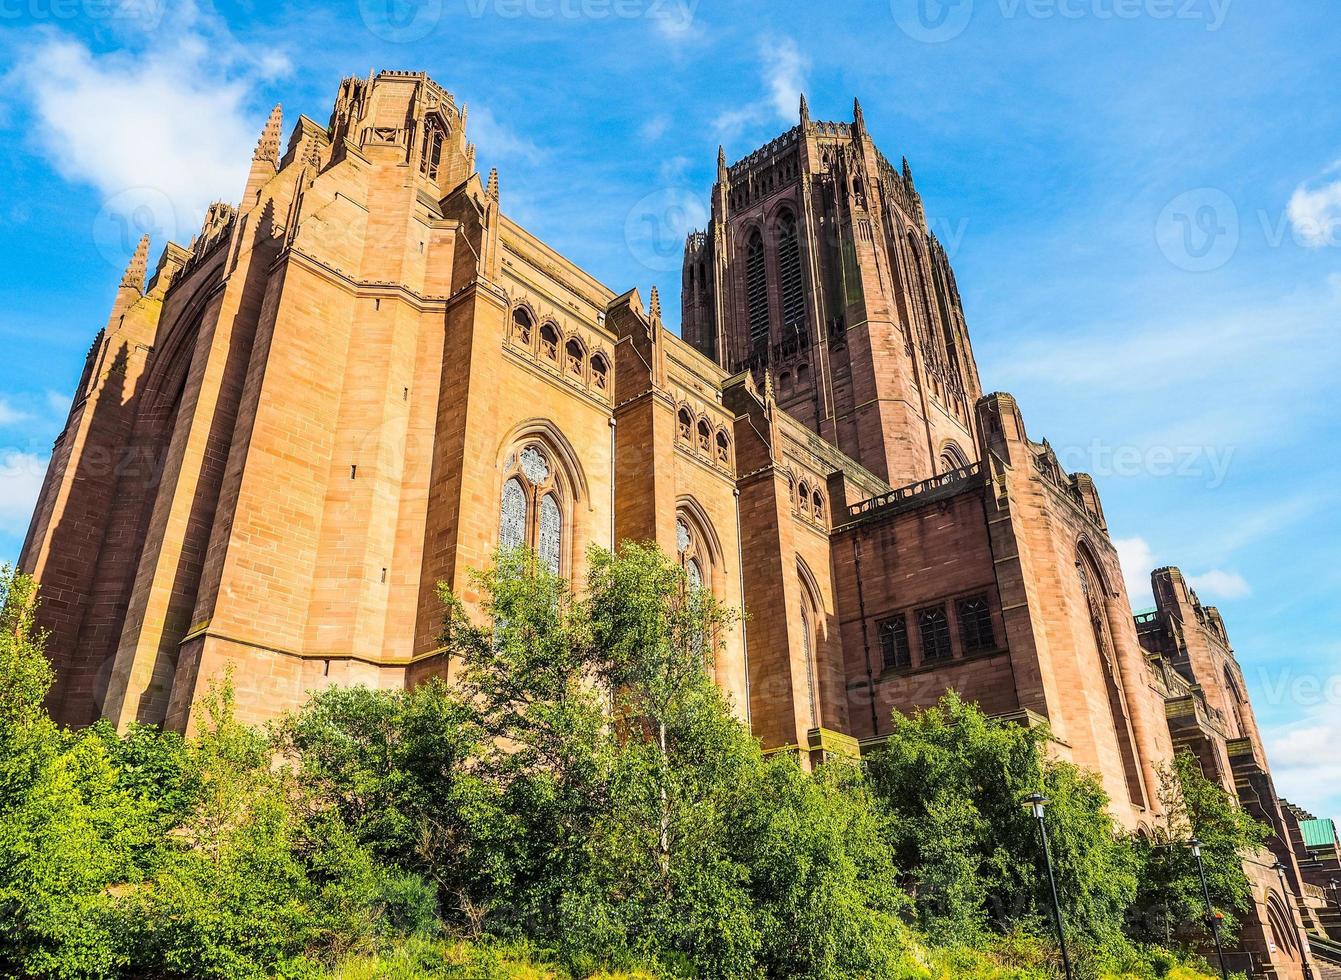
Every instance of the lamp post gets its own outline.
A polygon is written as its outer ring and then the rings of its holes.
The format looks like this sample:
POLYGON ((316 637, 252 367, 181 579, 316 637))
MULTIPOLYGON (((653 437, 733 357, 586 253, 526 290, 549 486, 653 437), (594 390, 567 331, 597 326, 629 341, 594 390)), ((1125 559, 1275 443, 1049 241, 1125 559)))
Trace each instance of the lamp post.
POLYGON ((1050 845, 1045 822, 1045 809, 1049 802, 1042 794, 1036 792, 1025 798, 1024 803, 1031 808, 1038 825, 1046 863, 1051 894, 1054 918, 1066 980, 1073 980, 1073 972, 1066 943, 1064 926, 1050 850, 1050 845))
POLYGON ((1195 836, 1188 844, 1196 861, 1208 919, 1211 928, 1221 973, 1223 980, 1229 980, 1229 975, 1226 963, 1220 932, 1220 918, 1213 908, 1202 857, 1202 844, 1195 836))
POLYGON ((1329 886, 1332 893, 1333 902, 1337 907, 1338 911, 1341 912, 1341 880, 1335 879, 1330 879, 1329 886))
MULTIPOLYGON (((1291 923, 1295 929, 1303 973, 1305 980, 1312 980, 1313 976, 1308 960, 1308 948, 1307 940, 1302 931, 1294 922, 1294 914, 1298 914, 1296 908, 1291 913, 1291 923)), ((1283 896, 1287 903, 1287 911, 1293 908, 1294 904, 1286 876, 1286 867, 1278 858, 1272 868, 1277 872, 1280 882, 1283 896)))

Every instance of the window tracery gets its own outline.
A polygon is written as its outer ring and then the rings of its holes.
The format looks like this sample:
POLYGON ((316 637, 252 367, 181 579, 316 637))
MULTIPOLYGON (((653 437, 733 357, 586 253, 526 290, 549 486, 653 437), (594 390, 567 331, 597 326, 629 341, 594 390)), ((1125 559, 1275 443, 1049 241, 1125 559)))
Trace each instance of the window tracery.
POLYGON ((540 341, 541 353, 550 360, 557 362, 559 338, 557 330, 553 324, 545 323, 540 330, 540 341))
POLYGON ((524 307, 518 307, 513 312, 514 337, 519 345, 526 347, 530 347, 533 339, 534 323, 530 314, 524 307))
POLYGON ((597 354, 591 358, 591 373, 593 386, 598 390, 603 391, 607 390, 609 385, 608 366, 607 362, 603 355, 597 354))
POLYGON ((518 453, 510 455, 504 465, 505 474, 500 509, 499 545, 504 551, 519 547, 528 547, 534 550, 542 567, 554 574, 560 574, 564 555, 565 519, 557 473, 546 449, 535 443, 529 443, 518 453))

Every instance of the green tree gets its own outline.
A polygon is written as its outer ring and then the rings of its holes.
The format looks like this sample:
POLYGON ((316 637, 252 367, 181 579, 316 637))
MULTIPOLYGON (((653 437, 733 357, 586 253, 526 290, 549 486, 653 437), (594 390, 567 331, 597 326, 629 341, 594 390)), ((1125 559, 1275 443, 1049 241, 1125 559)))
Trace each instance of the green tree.
POLYGON ((1046 815, 1068 934, 1081 952, 1121 949, 1124 944, 1119 925, 1136 891, 1136 863, 1131 848, 1120 837, 1108 810, 1108 799, 1093 776, 1047 755, 1050 733, 1045 726, 1029 727, 990 719, 951 692, 935 707, 907 716, 894 713, 892 730, 885 744, 869 756, 866 771, 890 818, 888 832, 923 929, 935 936, 975 943, 989 927, 1007 931, 1020 927, 1046 934, 1050 903, 1036 822, 1021 800, 1030 793, 1041 792, 1051 801, 1046 815))
POLYGON ((30 578, 0 568, 0 974, 30 976, 111 976, 127 964, 127 954, 116 918, 115 889, 142 877, 134 857, 150 846, 159 828, 153 804, 120 784, 112 753, 100 733, 71 734, 53 724, 43 705, 54 676, 42 652, 42 637, 34 630, 35 588, 30 578))
POLYGON ((1136 936, 1166 943, 1177 941, 1192 947, 1201 947, 1211 940, 1199 872, 1187 842, 1194 837, 1202 842, 1202 858, 1213 907, 1222 917, 1222 936, 1232 945, 1241 925, 1241 918, 1252 906, 1251 887, 1243 866, 1243 856, 1261 849, 1271 835, 1268 827, 1250 816, 1226 790, 1205 777, 1196 757, 1185 750, 1160 770, 1160 796, 1168 821, 1157 828, 1151 838, 1135 841, 1143 861, 1140 887, 1130 915, 1130 928, 1136 936))

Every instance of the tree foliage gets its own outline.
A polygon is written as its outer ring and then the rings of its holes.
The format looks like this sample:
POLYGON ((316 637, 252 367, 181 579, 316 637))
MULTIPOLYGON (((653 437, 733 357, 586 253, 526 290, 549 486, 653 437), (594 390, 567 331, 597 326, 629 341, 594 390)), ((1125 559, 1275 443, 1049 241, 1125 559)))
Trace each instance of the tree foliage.
POLYGON ((1150 839, 1135 842, 1145 867, 1129 927, 1137 936, 1167 943, 1180 939, 1192 944, 1208 941, 1210 936, 1205 899, 1196 860, 1187 844, 1193 837, 1201 842, 1202 862, 1213 911, 1221 917, 1222 936, 1231 944, 1240 930, 1241 918, 1252 906, 1251 886, 1243 866, 1243 856, 1261 850, 1268 838, 1270 830, 1242 809, 1221 786, 1206 778, 1196 757, 1186 750, 1160 770, 1160 796, 1168 822, 1156 828, 1150 839))
POLYGON ((935 707, 909 716, 895 714, 889 739, 869 757, 867 768, 873 789, 890 815, 890 838, 923 929, 933 934, 955 936, 972 943, 990 929, 1001 931, 1017 924, 1035 930, 1049 930, 1050 900, 1039 828, 1023 798, 1039 791, 1049 800, 1046 819, 1059 891, 1066 896, 1064 911, 1067 928, 1078 946, 1101 951, 1121 944, 1120 923, 1136 892, 1138 866, 1135 854, 1111 819, 1106 795, 1093 776, 1047 754, 1050 730, 991 720, 951 692, 935 707))
MULTIPOLYGON (((188 739, 136 724, 121 732, 104 722, 74 733, 53 723, 42 704, 53 679, 34 628, 32 583, 5 571, 0 582, 0 975, 32 977, 514 977, 658 976, 848 978, 1047 977, 1055 959, 1044 914, 1037 830, 1019 798, 1035 788, 1045 792, 1065 909, 1087 976, 1162 977, 1172 965, 1123 940, 1117 930, 1135 893, 1138 862, 1155 860, 1115 832, 1096 780, 1048 757, 1046 731, 996 723, 952 695, 932 710, 896 719, 889 742, 865 761, 831 760, 809 772, 792 753, 765 754, 711 677, 734 617, 652 546, 627 545, 617 554, 593 550, 580 593, 521 551, 503 555, 473 583, 478 609, 444 592, 450 678, 399 691, 328 689, 268 731, 238 723, 228 682, 197 705, 198 731, 188 739)), ((1178 811, 1215 852, 1217 895, 1236 895, 1228 854, 1252 835, 1230 802, 1178 770, 1178 811)), ((1169 876, 1170 916, 1182 915, 1183 880, 1169 876)))

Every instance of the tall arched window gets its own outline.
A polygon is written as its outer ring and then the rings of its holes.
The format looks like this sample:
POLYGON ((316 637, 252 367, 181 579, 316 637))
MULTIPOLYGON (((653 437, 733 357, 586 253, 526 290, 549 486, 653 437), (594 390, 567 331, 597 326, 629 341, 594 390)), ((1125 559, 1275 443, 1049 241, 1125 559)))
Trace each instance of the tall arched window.
POLYGON ((814 658, 814 629, 810 613, 803 603, 801 623, 803 653, 805 662, 809 708, 810 727, 815 729, 819 727, 814 658))
POLYGON ((676 538, 678 559, 685 572, 689 584, 694 588, 710 587, 710 580, 707 576, 711 568, 710 553, 702 533, 692 526, 688 518, 683 513, 676 518, 676 538))
POLYGON ((751 349, 756 350, 766 348, 769 341, 769 321, 767 277, 763 237, 756 228, 749 238, 746 260, 746 299, 751 349))
POLYGON ((535 550, 542 567, 555 574, 560 574, 563 559, 564 519, 556 470, 546 450, 536 443, 531 443, 507 458, 501 503, 499 541, 503 550, 519 547, 529 547, 535 550))
POLYGON ((795 340, 802 345, 807 344, 806 312, 797 223, 791 212, 784 212, 777 224, 777 254, 781 296, 783 335, 785 339, 795 340))
MULTIPOLYGON (((689 588, 706 590, 710 594, 714 593, 713 545, 703 524, 685 509, 681 509, 677 514, 675 527, 677 556, 689 588)), ((703 657, 710 668, 715 646, 708 635, 701 633, 692 639, 696 651, 703 657)))
POLYGON ((442 152, 446 136, 446 130, 439 118, 435 115, 430 115, 426 121, 420 160, 420 172, 426 177, 432 180, 437 179, 441 162, 442 152))
POLYGON ((813 577, 805 563, 798 559, 797 571, 800 581, 801 603, 801 641, 806 677, 809 723, 811 728, 819 728, 822 722, 820 703, 817 656, 819 641, 817 630, 823 616, 813 577))
POLYGON ((1127 787, 1131 802, 1141 806, 1145 806, 1145 795, 1142 787, 1139 762, 1136 754, 1118 668, 1115 661, 1107 614, 1104 607, 1103 579, 1093 558, 1083 546, 1078 552, 1076 562, 1082 591, 1090 621, 1096 650, 1103 671, 1113 730, 1124 765, 1127 787))
POLYGON ((1226 684, 1226 698, 1229 704, 1237 738, 1245 738, 1249 736, 1243 713, 1243 700, 1239 687, 1228 666, 1225 666, 1223 671, 1226 684))

